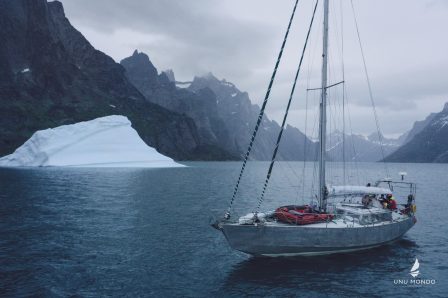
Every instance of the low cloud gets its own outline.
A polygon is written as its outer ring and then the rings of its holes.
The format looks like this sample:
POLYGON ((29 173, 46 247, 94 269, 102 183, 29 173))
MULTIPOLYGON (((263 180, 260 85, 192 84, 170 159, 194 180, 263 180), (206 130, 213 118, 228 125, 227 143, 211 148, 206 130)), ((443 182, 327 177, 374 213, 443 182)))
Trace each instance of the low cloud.
MULTIPOLYGON (((244 91, 248 91, 253 102, 260 103, 264 95, 294 1, 248 0, 244 1, 230 0, 223 1, 213 0, 136 0, 130 1, 108 0, 62 0, 69 19, 91 42, 94 46, 110 55, 117 61, 131 54, 136 48, 147 53, 155 65, 160 70, 171 68, 180 80, 187 80, 210 71, 217 76, 233 82, 244 91)), ((444 58, 448 50, 448 41, 441 36, 441 28, 448 28, 446 0, 399 0, 391 2, 387 0, 373 1, 354 1, 364 50, 376 105, 381 118, 386 117, 381 123, 384 133, 395 135, 410 128, 415 120, 422 120, 430 112, 438 111, 448 99, 448 59, 444 58)), ((339 29, 344 25, 344 53, 346 82, 355 132, 367 133, 374 129, 374 121, 366 121, 367 114, 372 112, 360 52, 349 1, 343 1, 342 23, 339 2, 331 7, 330 16, 331 33, 330 46, 330 82, 336 82, 342 79, 341 66, 341 33, 339 29)), ((300 1, 297 14, 273 93, 268 112, 271 118, 280 119, 289 93, 312 10, 313 1, 300 1)), ((305 104, 307 81, 311 87, 318 87, 320 74, 321 12, 319 11, 302 70, 301 79, 293 107, 290 123, 302 129, 305 104)), ((340 101, 341 93, 334 87, 333 96, 340 101)), ((311 101, 316 95, 308 94, 310 108, 314 107, 311 101)))

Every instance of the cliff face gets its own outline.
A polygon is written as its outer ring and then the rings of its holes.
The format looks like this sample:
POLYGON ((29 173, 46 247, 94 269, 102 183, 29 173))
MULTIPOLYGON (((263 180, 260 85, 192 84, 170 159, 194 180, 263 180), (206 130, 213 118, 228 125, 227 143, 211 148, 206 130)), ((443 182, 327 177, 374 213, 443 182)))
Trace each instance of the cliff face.
POLYGON ((210 89, 205 88, 197 92, 192 92, 186 89, 177 88, 173 81, 174 77, 174 73, 167 73, 163 72, 159 75, 157 70, 151 62, 149 58, 146 54, 135 51, 132 56, 124 59, 119 63, 126 69, 126 75, 133 84, 145 97, 149 102, 157 104, 171 111, 188 116, 193 119, 198 129, 199 140, 205 143, 209 143, 221 148, 232 153, 237 158, 238 152, 227 146, 229 139, 229 135, 223 120, 219 117, 215 94, 210 89))
MULTIPOLYGON (((233 84, 224 80, 219 80, 210 73, 204 76, 196 77, 190 82, 177 82, 173 71, 169 70, 159 74, 147 55, 136 51, 131 56, 120 61, 125 69, 128 78, 144 95, 148 101, 158 104, 168 109, 191 117, 198 127, 200 138, 210 140, 225 150, 241 158, 246 152, 260 109, 257 105, 252 104, 247 93, 241 91, 233 84)), ((297 129, 287 125, 278 156, 278 160, 301 160, 306 159, 311 160, 315 158, 314 150, 317 146, 297 129), (305 142, 307 146, 307 153, 304 152, 305 142)), ((258 160, 270 160, 280 127, 276 122, 271 120, 265 115, 251 154, 251 159, 258 160)))
POLYGON ((62 4, 56 1, 48 3, 44 0, 0 0, 0 39, 2 43, 0 51, 0 156, 10 153, 38 130, 92 119, 112 114, 119 114, 127 116, 144 141, 162 153, 177 159, 227 159, 231 155, 213 144, 203 141, 194 121, 188 116, 179 114, 147 101, 141 93, 129 82, 122 67, 105 54, 93 48, 90 44, 70 23, 64 14, 62 4))
POLYGON ((441 112, 431 114, 424 120, 415 123, 413 128, 408 135, 409 136, 406 140, 406 143, 393 153, 384 159, 387 161, 392 162, 433 162, 448 163, 448 103, 446 103, 443 110, 441 112))
MULTIPOLYGON (((211 74, 201 77, 195 77, 188 89, 194 92, 199 92, 205 89, 211 89, 216 95, 217 110, 219 115, 226 125, 230 140, 228 146, 233 150, 240 152, 244 154, 246 150, 256 122, 260 109, 257 105, 252 104, 247 92, 242 92, 233 84, 225 80, 219 80, 211 74)), ((278 156, 278 160, 315 160, 315 156, 316 144, 310 140, 298 129, 288 125, 285 129, 279 151, 278 156), (306 145, 306 152, 304 151, 306 145)), ((276 139, 280 130, 280 125, 276 122, 271 120, 265 114, 252 152, 252 158, 258 160, 270 160, 276 139)))

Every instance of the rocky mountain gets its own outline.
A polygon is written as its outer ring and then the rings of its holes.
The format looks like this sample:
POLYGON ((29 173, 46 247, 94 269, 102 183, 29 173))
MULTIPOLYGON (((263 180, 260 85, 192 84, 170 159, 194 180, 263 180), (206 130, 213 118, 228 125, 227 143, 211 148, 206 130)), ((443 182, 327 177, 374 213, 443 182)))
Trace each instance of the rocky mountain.
POLYGON ((387 156, 385 160, 391 162, 439 162, 444 163, 448 162, 448 103, 446 103, 442 111, 438 113, 431 114, 424 120, 415 123, 412 130, 409 133, 405 143, 397 150, 388 156, 387 156))
POLYGON ((437 114, 438 113, 431 113, 431 114, 427 116, 424 120, 418 121, 416 121, 413 125, 412 129, 405 133, 405 138, 402 144, 404 144, 410 141, 426 127, 434 118, 437 114))
POLYGON ((235 157, 239 156, 238 152, 227 146, 229 139, 229 135, 225 124, 218 114, 218 108, 216 102, 216 96, 210 89, 206 88, 202 89, 197 92, 192 92, 186 89, 177 88, 175 84, 170 78, 174 79, 174 72, 165 72, 158 74, 157 70, 151 62, 149 58, 146 54, 135 51, 132 56, 124 59, 119 63, 126 69, 126 75, 133 84, 145 97, 147 101, 154 103, 167 109, 174 112, 185 115, 193 119, 197 127, 200 140, 205 143, 208 142, 225 149, 232 153, 235 157))
MULTIPOLYGON (((195 77, 188 89, 196 93, 200 92, 205 89, 211 89, 216 95, 216 102, 219 115, 223 120, 229 133, 230 141, 227 146, 244 154, 248 144, 259 113, 260 107, 251 103, 248 93, 240 91, 235 85, 225 80, 220 80, 210 73, 204 76, 195 77)), ((314 153, 316 144, 310 140, 299 130, 289 125, 286 126, 278 154, 278 160, 309 160, 314 159, 314 153), (303 152, 306 144, 307 152, 303 152)), ((279 124, 271 119, 265 113, 252 153, 252 158, 258 160, 270 160, 275 142, 280 129, 279 124)))
MULTIPOLYGON (((38 130, 88 120, 107 115, 116 114, 127 116, 144 141, 162 153, 179 160, 186 159, 224 159, 233 158, 232 154, 222 149, 212 141, 205 141, 201 129, 194 120, 184 114, 177 113, 147 101, 140 91, 131 84, 125 74, 124 68, 103 53, 93 48, 89 42, 73 27, 65 16, 62 5, 59 1, 48 2, 44 0, 0 0, 0 156, 10 153, 38 130)), ((175 86, 164 76, 154 75, 154 69, 145 69, 155 79, 148 84, 159 84, 167 86, 166 90, 175 90, 175 86)))
MULTIPOLYGON (((346 161, 352 161, 373 162, 378 161, 383 159, 381 148, 381 142, 379 141, 379 137, 377 133, 373 133, 366 137, 362 135, 357 135, 355 134, 351 135, 345 134, 345 157, 346 161)), ((339 131, 335 131, 328 136, 327 147, 327 153, 330 160, 337 161, 343 161, 343 133, 339 131)), ((399 148, 402 139, 390 139, 382 137, 384 156, 387 156, 399 148)))
MULTIPOLYGON (((260 109, 258 106, 252 104, 247 93, 241 91, 232 83, 218 79, 210 73, 204 76, 196 77, 190 82, 182 82, 176 81, 173 70, 164 71, 160 75, 146 54, 135 51, 133 55, 122 60, 121 64, 126 70, 127 77, 148 100, 175 112, 182 113, 193 119, 197 125, 201 137, 213 140, 222 148, 241 157, 245 152, 260 109)), ((278 124, 265 116, 250 158, 257 160, 270 160, 275 141, 280 128, 278 124)), ((289 126, 285 130, 283 142, 280 148, 279 159, 284 160, 303 160, 304 156, 303 148, 306 141, 310 150, 316 145, 297 129, 289 126)))

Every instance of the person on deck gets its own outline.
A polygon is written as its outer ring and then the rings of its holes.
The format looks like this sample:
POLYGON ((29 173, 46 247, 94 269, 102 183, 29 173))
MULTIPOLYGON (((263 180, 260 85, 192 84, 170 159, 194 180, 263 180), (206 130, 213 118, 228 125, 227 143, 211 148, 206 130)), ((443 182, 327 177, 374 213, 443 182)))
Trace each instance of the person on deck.
POLYGON ((412 194, 409 194, 407 200, 406 208, 407 207, 411 207, 411 206, 413 202, 414 198, 412 194))
POLYGON ((371 199, 369 195, 364 195, 362 199, 362 203, 364 207, 365 208, 366 208, 370 205, 371 199))
POLYGON ((387 208, 387 201, 389 201, 385 198, 384 194, 380 194, 382 195, 380 196, 379 201, 382 207, 385 209, 387 208))
POLYGON ((392 210, 396 210, 397 209, 397 205, 395 199, 392 195, 393 194, 389 194, 387 195, 388 203, 387 201, 388 205, 388 209, 392 210))
POLYGON ((404 205, 405 207, 402 211, 403 214, 409 214, 412 210, 412 205, 414 198, 412 194, 409 194, 407 198, 407 204, 404 205))

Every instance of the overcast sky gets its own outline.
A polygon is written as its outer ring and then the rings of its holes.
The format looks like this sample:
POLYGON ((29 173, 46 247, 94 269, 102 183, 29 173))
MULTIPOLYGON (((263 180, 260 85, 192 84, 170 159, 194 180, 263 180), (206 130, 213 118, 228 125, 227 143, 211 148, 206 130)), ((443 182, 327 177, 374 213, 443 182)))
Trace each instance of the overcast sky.
MULTIPOLYGON (((178 80, 191 80, 194 76, 211 72, 220 79, 224 78, 236 84, 240 90, 248 92, 253 102, 258 103, 262 101, 281 43, 293 5, 292 0, 62 0, 67 16, 75 27, 85 35, 92 45, 114 58, 117 62, 133 53, 134 48, 147 53, 158 70, 173 69, 178 80)), ((429 113, 440 111, 448 98, 448 40, 446 31, 448 27, 448 0, 353 0, 382 132, 389 136, 396 136, 410 129, 414 121, 424 119, 429 113)), ((344 60, 347 96, 353 132, 367 134, 375 130, 374 120, 349 0, 330 0, 330 83, 342 80, 342 56, 344 60)), ((297 65, 311 15, 314 0, 300 0, 298 9, 268 110, 268 115, 277 121, 281 118, 297 65)), ((308 97, 308 116, 307 133, 311 134, 318 92, 305 92, 306 86, 317 87, 320 78, 322 11, 320 7, 301 73, 301 82, 293 105, 289 123, 305 130, 305 108, 308 97)), ((338 114, 342 100, 342 87, 335 87, 330 91, 331 113, 338 114)), ((339 128, 341 122, 336 118, 329 124, 339 128)))

